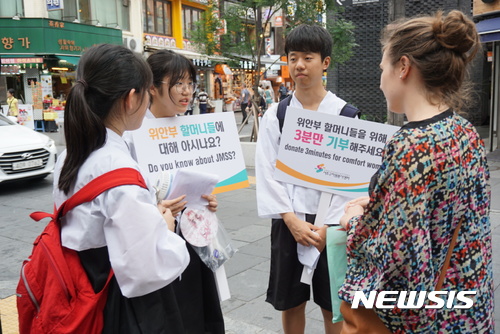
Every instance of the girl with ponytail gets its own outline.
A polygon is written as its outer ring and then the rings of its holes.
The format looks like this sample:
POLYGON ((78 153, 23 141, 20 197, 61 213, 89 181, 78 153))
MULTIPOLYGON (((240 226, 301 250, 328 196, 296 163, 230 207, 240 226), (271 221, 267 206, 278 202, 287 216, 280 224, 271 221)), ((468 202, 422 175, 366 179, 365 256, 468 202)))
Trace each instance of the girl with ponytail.
MULTIPOLYGON (((153 188, 148 186, 149 190, 135 185, 124 185, 107 190, 93 200, 75 207, 61 219, 61 241, 63 246, 77 251, 89 279, 96 293, 102 290, 111 268, 115 274, 109 285, 107 304, 104 311, 104 333, 183 333, 182 323, 170 283, 182 273, 189 263, 189 255, 184 241, 174 232, 174 219, 169 209, 157 206, 153 188)), ((140 170, 136 161, 131 157, 127 146, 121 135, 126 131, 140 128, 149 102, 148 90, 152 83, 152 74, 146 61, 123 46, 103 44, 91 48, 82 55, 78 68, 77 81, 67 97, 64 124, 66 147, 59 160, 54 177, 54 199, 57 207, 93 179, 110 171, 125 167, 140 170)))

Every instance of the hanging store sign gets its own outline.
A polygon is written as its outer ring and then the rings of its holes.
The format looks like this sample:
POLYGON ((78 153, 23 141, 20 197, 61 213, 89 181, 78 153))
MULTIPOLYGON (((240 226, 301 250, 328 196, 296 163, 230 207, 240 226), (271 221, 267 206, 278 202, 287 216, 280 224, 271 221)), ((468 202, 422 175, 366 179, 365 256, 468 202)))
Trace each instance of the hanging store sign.
POLYGON ((197 67, 212 67, 211 60, 205 59, 198 59, 194 58, 196 59, 192 59, 193 64, 197 67))
POLYGON ((60 10, 64 9, 64 4, 63 0, 46 0, 47 10, 49 11, 60 10))
POLYGON ((282 16, 278 16, 275 18, 274 25, 276 27, 283 27, 283 20, 282 16))
POLYGON ((2 65, 7 64, 34 64, 43 63, 43 58, 39 57, 36 57, 32 58, 2 58, 1 57, 0 62, 2 65))

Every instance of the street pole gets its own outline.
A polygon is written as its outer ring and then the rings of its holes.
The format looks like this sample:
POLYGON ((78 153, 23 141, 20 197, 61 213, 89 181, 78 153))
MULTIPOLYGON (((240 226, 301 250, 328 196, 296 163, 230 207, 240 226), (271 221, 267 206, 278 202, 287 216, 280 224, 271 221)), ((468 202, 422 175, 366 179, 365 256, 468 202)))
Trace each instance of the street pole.
MULTIPOLYGON (((405 16, 405 0, 388 0, 389 6, 388 12, 389 22, 392 22, 397 19, 405 16)), ((387 110, 387 123, 391 125, 402 126, 404 125, 404 114, 397 114, 387 110)))

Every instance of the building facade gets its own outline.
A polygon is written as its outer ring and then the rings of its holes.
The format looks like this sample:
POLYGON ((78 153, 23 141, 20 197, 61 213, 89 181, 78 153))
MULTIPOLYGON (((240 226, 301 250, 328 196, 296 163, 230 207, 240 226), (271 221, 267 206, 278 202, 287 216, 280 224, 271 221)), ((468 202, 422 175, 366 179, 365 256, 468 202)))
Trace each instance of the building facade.
POLYGON ((485 103, 489 108, 489 116, 490 120, 489 127, 489 146, 488 148, 491 152, 500 147, 500 139, 498 135, 498 130, 500 127, 500 114, 499 110, 500 96, 500 25, 500 0, 473 0, 473 13, 477 28, 486 53, 486 60, 489 66, 485 66, 483 80, 486 94, 485 103))
MULTIPOLYGON (((344 17, 355 24, 355 38, 358 45, 354 50, 354 56, 346 63, 329 70, 328 81, 328 88, 335 92, 341 97, 359 108, 368 119, 380 122, 387 122, 387 112, 385 98, 379 88, 380 80, 380 74, 378 70, 382 55, 380 43, 381 31, 390 20, 390 15, 395 3, 402 5, 403 15, 408 17, 420 14, 431 14, 440 9, 446 11, 458 8, 472 17, 472 0, 437 0, 433 1, 411 0, 352 0, 344 2, 345 8, 344 17)), ((486 52, 478 55, 474 62, 471 77, 475 87, 476 95, 475 104, 467 111, 468 117, 476 126, 486 124, 489 120, 489 84, 483 80, 492 64, 487 62, 486 52)))

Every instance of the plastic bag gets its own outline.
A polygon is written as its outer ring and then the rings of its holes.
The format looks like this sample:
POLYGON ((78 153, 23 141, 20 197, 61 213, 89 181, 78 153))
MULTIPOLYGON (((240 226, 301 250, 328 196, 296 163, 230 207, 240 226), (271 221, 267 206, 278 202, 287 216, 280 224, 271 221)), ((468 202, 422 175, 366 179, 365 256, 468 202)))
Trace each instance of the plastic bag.
POLYGON ((204 210, 192 209, 187 208, 182 215, 180 224, 180 228, 183 235, 187 242, 189 242, 202 261, 214 272, 228 260, 232 257, 237 250, 233 245, 229 235, 215 214, 207 209, 204 210))

